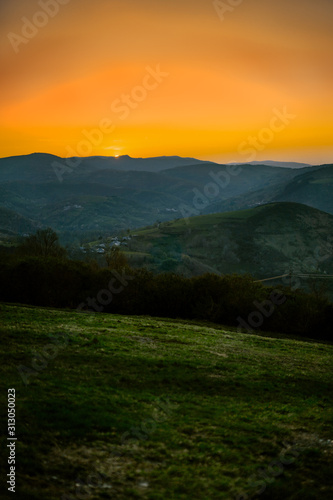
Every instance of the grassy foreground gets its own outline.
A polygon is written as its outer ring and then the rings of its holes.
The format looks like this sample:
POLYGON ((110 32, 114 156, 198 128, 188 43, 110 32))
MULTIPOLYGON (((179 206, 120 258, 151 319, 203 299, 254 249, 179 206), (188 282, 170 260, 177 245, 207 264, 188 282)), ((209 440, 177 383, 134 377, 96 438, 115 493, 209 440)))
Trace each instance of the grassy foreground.
POLYGON ((333 497, 332 364, 333 345, 274 335, 253 335, 237 333, 229 328, 191 322, 100 314, 91 314, 0 304, 1 360, 1 407, 6 410, 8 388, 16 388, 16 493, 8 493, 5 476, 8 472, 6 440, 6 420, 1 428, 5 431, 1 444, 1 498, 31 499, 148 499, 152 500, 189 499, 245 499, 249 498, 317 500, 333 497))

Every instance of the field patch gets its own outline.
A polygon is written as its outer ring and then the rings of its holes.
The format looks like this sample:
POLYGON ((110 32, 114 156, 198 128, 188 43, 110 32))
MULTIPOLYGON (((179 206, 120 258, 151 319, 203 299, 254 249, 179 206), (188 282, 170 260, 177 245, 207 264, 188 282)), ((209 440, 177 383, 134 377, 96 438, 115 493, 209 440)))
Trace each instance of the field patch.
MULTIPOLYGON (((129 498, 157 500, 172 499, 235 499, 245 498, 282 499, 328 499, 333 494, 332 465, 333 460, 332 409, 332 344, 309 341, 270 334, 254 335, 237 333, 234 329, 210 324, 145 317, 81 313, 42 308, 0 304, 1 333, 1 396, 4 400, 10 387, 16 388, 17 452, 17 498, 31 500, 129 498)), ((6 469, 6 447, 1 446, 1 460, 6 469)), ((4 490, 2 498, 10 497, 4 490)))

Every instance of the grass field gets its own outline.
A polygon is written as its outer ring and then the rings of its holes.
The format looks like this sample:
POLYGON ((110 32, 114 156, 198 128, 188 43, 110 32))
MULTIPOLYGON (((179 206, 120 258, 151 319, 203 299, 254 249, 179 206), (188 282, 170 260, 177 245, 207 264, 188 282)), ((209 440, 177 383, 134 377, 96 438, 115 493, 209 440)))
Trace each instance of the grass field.
POLYGON ((1 392, 2 408, 7 408, 7 389, 16 389, 16 494, 8 492, 4 479, 9 470, 6 423, 2 427, 4 433, 1 446, 2 497, 31 500, 102 499, 197 500, 257 498, 279 500, 284 499, 315 500, 333 498, 332 363, 333 346, 280 335, 248 335, 214 325, 164 319, 97 314, 0 304, 1 356, 1 392))

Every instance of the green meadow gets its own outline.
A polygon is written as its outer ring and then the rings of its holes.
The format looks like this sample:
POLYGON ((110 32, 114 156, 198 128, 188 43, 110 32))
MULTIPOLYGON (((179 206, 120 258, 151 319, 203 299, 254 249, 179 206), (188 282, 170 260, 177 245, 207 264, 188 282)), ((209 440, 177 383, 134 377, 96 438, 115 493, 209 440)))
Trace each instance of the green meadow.
POLYGON ((315 500, 333 498, 332 364, 333 344, 269 333, 243 334, 231 328, 205 323, 157 318, 85 313, 5 304, 0 304, 1 356, 1 388, 2 408, 7 408, 7 389, 16 389, 16 494, 8 492, 4 478, 8 471, 5 421, 1 449, 2 497, 29 500, 117 499, 182 500, 243 499, 255 498, 278 500, 284 499, 315 500))

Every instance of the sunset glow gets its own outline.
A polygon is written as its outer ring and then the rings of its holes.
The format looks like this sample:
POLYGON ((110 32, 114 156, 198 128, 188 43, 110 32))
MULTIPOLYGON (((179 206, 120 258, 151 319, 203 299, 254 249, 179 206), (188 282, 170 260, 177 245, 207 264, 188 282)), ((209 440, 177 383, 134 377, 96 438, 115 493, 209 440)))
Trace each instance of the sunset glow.
POLYGON ((256 148, 256 159, 273 159, 323 163, 332 160, 333 72, 332 60, 333 44, 332 28, 333 8, 332 0, 272 1, 262 0, 244 1, 225 14, 222 20, 213 2, 204 0, 118 1, 113 2, 76 0, 58 2, 54 15, 35 16, 37 12, 45 12, 41 6, 49 2, 3 1, 1 24, 3 36, 0 55, 2 71, 1 114, 0 126, 2 138, 0 157, 43 151, 65 157, 71 154, 86 155, 78 145, 89 140, 87 155, 118 156, 124 154, 136 157, 167 155, 189 156, 217 161, 245 161, 249 155, 242 153, 242 144, 268 128, 276 110, 285 110, 295 117, 268 140, 262 149, 256 148), (25 20, 42 22, 45 17, 45 25, 39 28, 27 28, 25 20), (30 40, 21 34, 30 34, 30 40))

